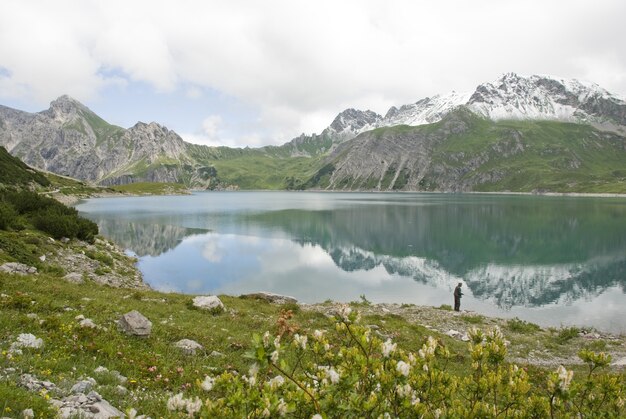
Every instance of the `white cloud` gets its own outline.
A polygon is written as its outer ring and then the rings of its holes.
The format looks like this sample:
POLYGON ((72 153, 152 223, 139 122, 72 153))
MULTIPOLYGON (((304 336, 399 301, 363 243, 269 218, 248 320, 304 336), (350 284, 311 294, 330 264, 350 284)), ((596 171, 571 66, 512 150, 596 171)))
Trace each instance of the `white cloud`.
MULTIPOLYGON (((319 132, 345 107, 369 108, 383 114, 389 106, 412 102, 428 95, 456 90, 468 90, 505 72, 536 73, 589 79, 622 96, 626 95, 626 27, 621 21, 626 14, 626 3, 618 0, 591 3, 582 0, 560 1, 509 1, 491 0, 430 2, 366 0, 295 2, 290 0, 244 1, 99 1, 67 0, 61 1, 9 0, 0 2, 0 67, 8 71, 0 73, 0 98, 17 98, 44 104, 65 92, 83 101, 104 93, 107 85, 121 80, 106 74, 121 74, 129 81, 143 82, 160 92, 180 92, 191 100, 204 89, 220 92, 258 109, 260 125, 223 142, 241 144, 247 134, 251 141, 281 143, 303 132, 319 132)), ((217 141, 215 137, 197 133, 205 141, 217 141)), ((202 123, 198 124, 180 131, 199 130, 202 123)))

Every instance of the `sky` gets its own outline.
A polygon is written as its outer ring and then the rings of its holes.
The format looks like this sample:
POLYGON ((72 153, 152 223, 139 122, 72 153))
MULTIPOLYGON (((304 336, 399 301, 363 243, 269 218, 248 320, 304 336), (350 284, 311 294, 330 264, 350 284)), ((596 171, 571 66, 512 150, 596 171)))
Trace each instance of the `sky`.
POLYGON ((32 112, 47 109, 51 101, 67 93, 111 123, 127 128, 138 122, 154 121, 176 131, 185 140, 199 144, 250 147, 284 143, 301 134, 320 133, 345 108, 370 109, 383 115, 390 108, 449 91, 472 91, 478 84, 495 80, 503 73, 546 74, 594 82, 615 94, 626 98, 626 3, 622 0, 456 0, 313 0, 227 0, 149 0, 0 0, 0 104, 32 112))

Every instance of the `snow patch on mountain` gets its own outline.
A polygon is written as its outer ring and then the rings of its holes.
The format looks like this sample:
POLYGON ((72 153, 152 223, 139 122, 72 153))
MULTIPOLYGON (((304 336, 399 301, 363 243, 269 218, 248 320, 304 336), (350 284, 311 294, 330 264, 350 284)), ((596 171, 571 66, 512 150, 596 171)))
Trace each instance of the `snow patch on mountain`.
POLYGON ((481 84, 472 92, 452 92, 448 94, 424 98, 414 103, 390 108, 384 117, 372 111, 363 111, 349 109, 339 114, 327 130, 338 135, 342 141, 374 128, 402 125, 416 126, 438 122, 451 111, 460 106, 465 106, 473 112, 491 120, 549 120, 601 124, 614 124, 622 127, 626 126, 626 102, 621 98, 610 93, 594 83, 543 75, 524 76, 513 73, 506 73, 494 81, 481 84))

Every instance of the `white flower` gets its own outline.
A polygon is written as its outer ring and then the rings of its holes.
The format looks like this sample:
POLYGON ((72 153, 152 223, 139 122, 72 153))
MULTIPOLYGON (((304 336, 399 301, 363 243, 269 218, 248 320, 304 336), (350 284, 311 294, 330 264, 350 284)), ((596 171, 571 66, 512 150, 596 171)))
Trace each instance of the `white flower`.
POLYGON ((263 413, 261 413, 263 417, 270 417, 271 414, 268 408, 266 408, 261 412, 263 413))
POLYGON ((288 407, 284 400, 281 398, 277 406, 277 411, 280 416, 285 416, 287 412, 288 407))
POLYGON ((268 381, 268 383, 271 389, 275 389, 281 387, 284 383, 285 380, 284 379, 282 376, 278 375, 268 381))
POLYGON ((391 339, 388 339, 387 341, 382 344, 382 356, 388 358, 392 352, 393 353, 396 349, 397 345, 398 344, 392 343, 391 339))
POLYGON ((429 370, 429 368, 427 364, 424 364, 422 369, 424 370, 422 371, 428 372, 429 370))
POLYGON ((206 391, 210 391, 213 387, 215 383, 215 379, 213 377, 205 376, 205 378, 204 380, 201 384, 201 388, 206 391))
POLYGON ((323 339, 324 335, 327 332, 324 330, 315 330, 313 334, 313 336, 315 339, 315 340, 319 341, 323 339))
POLYGON ((279 349, 280 347, 280 340, 281 336, 279 334, 274 340, 274 345, 276 349, 279 349))
POLYGON ((195 413, 199 412, 202 406, 202 402, 201 401, 197 396, 194 400, 190 399, 186 400, 186 410, 189 416, 190 417, 194 417, 195 413))
POLYGON ((276 364, 277 363, 279 358, 279 354, 277 350, 273 351, 270 357, 272 362, 272 363, 276 364))
POLYGON ((186 405, 186 401, 183 397, 183 393, 179 393, 174 396, 170 397, 167 402, 167 409, 171 411, 175 411, 184 409, 186 405))
POLYGON ((573 371, 570 371, 566 370, 562 365, 557 368, 557 372, 559 381, 558 384, 562 391, 566 391, 569 387, 570 384, 573 377, 573 371))
POLYGON ((396 370, 405 377, 409 375, 410 369, 410 365, 403 361, 399 361, 396 366, 396 370))
POLYGON ((256 376, 259 370, 259 368, 258 364, 254 363, 250 368, 249 370, 249 374, 251 377, 256 376))
POLYGON ((297 346, 300 346, 304 351, 306 348, 306 346, 308 339, 306 335, 300 336, 302 335, 296 334, 294 336, 294 342, 295 342, 297 346))
POLYGON ((312 416, 311 419, 323 419, 323 418, 320 414, 316 414, 312 416))
POLYGON ((344 304, 344 305, 341 306, 339 310, 339 315, 343 320, 348 321, 349 319, 350 313, 351 315, 352 310, 349 306, 344 304))
POLYGON ((400 397, 408 397, 409 395, 413 395, 413 389, 408 383, 401 386, 402 385, 397 385, 396 387, 396 391, 400 397))

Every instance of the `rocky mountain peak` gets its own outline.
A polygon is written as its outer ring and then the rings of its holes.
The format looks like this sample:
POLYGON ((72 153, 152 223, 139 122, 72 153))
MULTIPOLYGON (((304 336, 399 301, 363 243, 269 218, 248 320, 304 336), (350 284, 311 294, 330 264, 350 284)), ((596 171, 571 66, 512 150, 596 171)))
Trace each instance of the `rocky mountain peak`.
POLYGON ((51 102, 48 110, 42 113, 46 115, 62 123, 63 123, 76 118, 81 113, 95 114, 87 107, 77 100, 67 95, 64 95, 51 102))
POLYGON ((329 128, 337 133, 344 133, 348 132, 353 133, 359 133, 371 129, 376 128, 377 124, 382 120, 382 116, 370 110, 363 111, 350 108, 338 114, 337 116, 331 124, 329 128))

